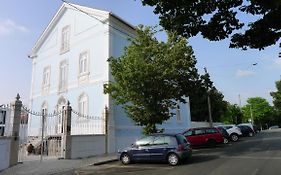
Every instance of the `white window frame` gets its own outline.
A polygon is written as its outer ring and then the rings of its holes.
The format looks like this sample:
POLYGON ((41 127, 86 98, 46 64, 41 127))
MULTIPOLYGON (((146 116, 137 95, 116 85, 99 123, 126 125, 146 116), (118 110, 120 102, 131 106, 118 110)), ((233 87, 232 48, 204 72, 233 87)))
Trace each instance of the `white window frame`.
POLYGON ((62 54, 70 50, 70 25, 68 25, 62 28, 61 37, 61 45, 60 50, 61 54, 62 54))
POLYGON ((178 99, 176 107, 176 116, 177 122, 182 122, 181 112, 180 107, 180 102, 178 99))
POLYGON ((65 60, 61 62, 59 66, 59 89, 58 91, 59 93, 66 92, 68 88, 68 64, 66 60, 65 60))
POLYGON ((89 109, 89 98, 87 94, 85 93, 83 93, 79 96, 78 101, 78 110, 79 114, 84 115, 88 115, 89 109))
POLYGON ((87 82, 89 80, 89 76, 90 72, 89 73, 90 61, 90 56, 89 51, 83 51, 85 52, 81 52, 79 55, 78 72, 78 79, 80 84, 83 83, 87 82))
POLYGON ((42 92, 43 94, 47 94, 49 92, 50 84, 51 71, 51 67, 49 66, 45 67, 43 70, 42 85, 42 92))
POLYGON ((83 51, 85 52, 80 53, 79 58, 79 75, 82 76, 89 73, 89 52, 87 51, 83 51))

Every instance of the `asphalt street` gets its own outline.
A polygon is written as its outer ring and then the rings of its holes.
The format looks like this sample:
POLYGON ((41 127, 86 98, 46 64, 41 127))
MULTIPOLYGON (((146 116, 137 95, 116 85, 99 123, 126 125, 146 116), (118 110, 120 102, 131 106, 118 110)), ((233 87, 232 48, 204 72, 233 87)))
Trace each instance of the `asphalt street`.
POLYGON ((118 162, 103 165, 86 167, 67 172, 64 174, 95 175, 124 175, 128 174, 141 175, 145 174, 156 175, 281 175, 281 129, 273 130, 264 131, 255 135, 254 137, 243 137, 240 141, 226 145, 218 146, 214 148, 206 148, 194 149, 193 155, 191 159, 178 166, 174 167, 164 163, 137 163, 125 166, 118 162))

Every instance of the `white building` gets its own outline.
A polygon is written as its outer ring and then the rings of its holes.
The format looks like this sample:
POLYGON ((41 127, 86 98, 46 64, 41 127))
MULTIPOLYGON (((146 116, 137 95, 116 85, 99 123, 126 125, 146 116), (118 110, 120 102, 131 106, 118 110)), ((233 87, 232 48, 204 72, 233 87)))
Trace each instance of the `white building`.
MULTIPOLYGON (((109 108, 109 151, 113 152, 133 141, 141 135, 141 128, 136 126, 126 115, 121 107, 114 105, 109 95, 103 93, 103 85, 112 79, 109 66, 107 59, 111 57, 118 57, 122 55, 124 47, 129 44, 128 38, 135 35, 135 28, 128 23, 112 13, 77 5, 63 3, 60 8, 37 41, 30 54, 32 62, 32 77, 30 101, 30 108, 34 111, 42 111, 43 108, 48 113, 55 111, 59 111, 69 101, 73 109, 82 114, 93 116, 102 117, 105 106, 109 108)), ((104 132, 103 124, 95 120, 72 118, 72 134, 99 134, 104 132)), ((179 117, 175 117, 162 126, 168 131, 178 132, 188 128, 190 123, 189 103, 185 104, 181 104, 181 111, 177 113, 179 117)), ((47 120, 46 133, 51 135, 60 134, 60 130, 62 123, 60 118, 47 120)), ((30 130, 32 133, 39 132, 40 126, 40 120, 32 115, 30 130)))

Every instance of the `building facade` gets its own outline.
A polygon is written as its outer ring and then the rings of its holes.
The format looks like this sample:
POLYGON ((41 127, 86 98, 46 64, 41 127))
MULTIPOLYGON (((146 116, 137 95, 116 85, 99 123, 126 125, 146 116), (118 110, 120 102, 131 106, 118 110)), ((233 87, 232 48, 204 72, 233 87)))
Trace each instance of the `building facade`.
MULTIPOLYGON (((125 46, 129 44, 128 38, 133 37, 135 33, 136 28, 112 13, 72 4, 63 3, 58 11, 41 35, 33 48, 29 57, 32 62, 32 76, 30 102, 30 108, 34 111, 43 111, 47 114, 55 111, 59 111, 70 102, 72 109, 83 115, 102 117, 106 106, 109 112, 108 125, 108 148, 109 152, 113 152, 122 147, 127 145, 141 135, 141 128, 134 125, 133 121, 126 116, 121 106, 116 106, 109 95, 103 93, 103 85, 108 82, 113 80, 107 60, 111 57, 118 57, 122 55, 125 46)), ((189 103, 179 105, 176 116, 159 126, 170 132, 179 132, 189 127, 190 121, 189 103)), ((78 117, 72 119, 71 135, 84 134, 104 134, 104 128, 102 127, 103 120, 82 119, 78 117)), ((61 117, 47 119, 45 126, 45 134, 50 135, 55 135, 60 134, 63 122, 61 117)), ((30 116, 29 135, 40 133, 40 120, 34 116, 30 116)))

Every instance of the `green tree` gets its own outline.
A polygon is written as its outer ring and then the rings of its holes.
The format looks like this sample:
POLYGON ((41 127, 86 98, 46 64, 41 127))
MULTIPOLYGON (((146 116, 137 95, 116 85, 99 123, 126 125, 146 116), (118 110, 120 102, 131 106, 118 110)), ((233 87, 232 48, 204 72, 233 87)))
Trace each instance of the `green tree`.
POLYGON ((242 123, 243 114, 240 107, 236 104, 233 104, 227 103, 227 109, 224 115, 223 116, 223 122, 227 124, 237 124, 242 123))
POLYGON ((270 95, 272 96, 273 100, 274 107, 277 112, 277 113, 280 117, 281 113, 281 81, 276 81, 276 85, 277 91, 275 92, 271 92, 270 95))
POLYGON ((199 33, 205 38, 214 41, 222 40, 227 38, 231 38, 230 47, 246 49, 248 48, 261 49, 274 44, 281 38, 281 0, 207 0, 175 0, 171 1, 163 0, 141 0, 144 6, 145 5, 153 6, 155 14, 159 15, 160 23, 166 30, 176 30, 178 34, 187 37, 195 36, 199 33), (255 20, 242 23, 242 20, 245 21, 245 16, 249 17, 256 16, 255 20))
POLYGON ((253 97, 255 98, 250 98, 247 100, 247 104, 242 108, 243 114, 245 117, 244 122, 251 120, 253 115, 254 124, 263 125, 270 123, 274 118, 274 110, 272 106, 271 107, 269 103, 266 99, 259 97, 253 97), (251 115, 251 111, 252 112, 252 116, 251 115))
POLYGON ((198 80, 197 87, 193 89, 195 90, 190 95, 190 103, 191 117, 192 121, 209 121, 209 118, 207 98, 208 92, 210 97, 211 105, 211 110, 213 121, 218 122, 220 122, 224 113, 225 113, 227 107, 227 103, 228 102, 224 101, 224 97, 222 93, 217 90, 210 78, 210 76, 207 72, 206 74, 200 76, 200 79, 198 80))
POLYGON ((193 89, 198 79, 197 69, 195 67, 196 61, 191 46, 188 46, 186 38, 176 36, 174 33, 169 32, 167 42, 159 42, 155 37, 156 32, 150 27, 140 27, 136 31, 136 37, 131 40, 131 45, 126 48, 123 55, 118 58, 110 58, 109 61, 112 75, 116 82, 110 82, 104 86, 105 92, 110 94, 115 99, 117 104, 122 104, 129 117, 133 119, 137 125, 144 126, 144 134, 152 133, 157 131, 156 125, 160 124, 174 115, 171 111, 177 107, 177 101, 185 102, 184 96, 188 96, 193 89))

